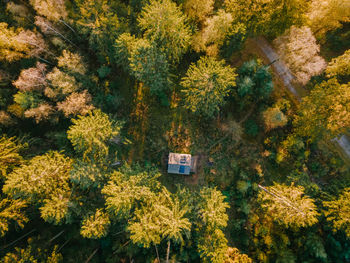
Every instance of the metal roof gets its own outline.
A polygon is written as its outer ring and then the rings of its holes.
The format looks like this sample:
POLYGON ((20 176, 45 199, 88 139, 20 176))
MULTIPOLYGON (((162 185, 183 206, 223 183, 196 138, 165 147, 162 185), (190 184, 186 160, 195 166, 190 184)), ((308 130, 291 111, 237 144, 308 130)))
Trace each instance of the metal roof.
POLYGON ((191 156, 190 154, 170 153, 169 152, 168 167, 168 173, 178 174, 182 174, 189 175, 191 171, 191 156))

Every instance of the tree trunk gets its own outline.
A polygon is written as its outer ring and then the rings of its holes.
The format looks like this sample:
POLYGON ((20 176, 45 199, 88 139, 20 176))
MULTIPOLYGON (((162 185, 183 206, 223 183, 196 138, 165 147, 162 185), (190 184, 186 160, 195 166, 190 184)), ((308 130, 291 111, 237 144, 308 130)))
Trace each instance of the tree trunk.
POLYGON ((158 250, 156 244, 155 247, 157 257, 158 263, 160 263, 160 260, 158 250))
POLYGON ((170 240, 168 240, 168 245, 166 259, 166 263, 169 263, 170 247, 170 240))

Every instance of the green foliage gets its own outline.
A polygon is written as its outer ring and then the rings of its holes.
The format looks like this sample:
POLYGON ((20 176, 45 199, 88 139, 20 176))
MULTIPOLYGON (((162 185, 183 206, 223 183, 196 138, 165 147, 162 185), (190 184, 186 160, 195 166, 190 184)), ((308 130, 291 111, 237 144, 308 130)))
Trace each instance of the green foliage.
POLYGON ((67 211, 71 201, 69 200, 71 191, 69 184, 69 172, 72 165, 72 161, 61 153, 55 152, 49 152, 43 155, 34 157, 29 162, 16 169, 6 177, 6 179, 3 191, 13 198, 20 198, 29 202, 39 205, 42 217, 49 222, 57 224, 61 223, 64 218, 69 221, 70 213, 67 211))
POLYGON ((225 196, 223 196, 221 192, 215 189, 207 188, 203 188, 200 192, 201 197, 203 202, 199 211, 201 218, 208 229, 214 229, 219 228, 219 229, 223 228, 227 226, 228 217, 226 213, 226 209, 230 207, 225 201, 225 196))
POLYGON ((108 215, 100 209, 96 209, 96 213, 88 217, 83 220, 82 225, 80 232, 83 237, 89 238, 98 239, 107 235, 110 222, 108 215))
POLYGON ((271 93, 273 89, 273 85, 271 73, 269 71, 268 67, 261 65, 261 62, 254 59, 244 63, 238 70, 237 87, 237 93, 241 106, 247 105, 252 103, 256 103, 268 98, 271 93))
POLYGON ((72 119, 73 126, 72 124, 67 132, 68 138, 71 142, 76 152, 82 154, 84 158, 89 158, 92 160, 101 160, 107 157, 109 150, 107 145, 109 141, 119 134, 120 127, 111 121, 107 115, 99 110, 95 110, 84 116, 80 116, 76 119, 72 119))
POLYGON ((350 75, 350 67, 349 63, 350 59, 350 50, 346 50, 344 54, 340 56, 333 59, 332 60, 328 65, 326 69, 326 73, 328 78, 340 76, 338 77, 349 77, 350 75))
POLYGON ((142 172, 126 166, 119 171, 114 173, 110 176, 110 180, 107 185, 103 188, 102 192, 105 196, 107 209, 112 215, 119 217, 129 218, 132 211, 137 207, 140 202, 144 202, 146 203, 154 198, 156 191, 159 191, 159 183, 155 180, 161 175, 152 171, 144 171, 142 172))
POLYGON ((4 136, 0 138, 0 174, 3 178, 7 175, 8 171, 16 165, 20 164, 22 160, 22 156, 18 153, 27 145, 23 145, 18 142, 15 137, 7 138, 9 137, 4 136))
POLYGON ((247 33, 246 32, 246 27, 243 23, 239 23, 237 24, 233 24, 227 34, 221 47, 221 55, 226 58, 230 58, 234 53, 242 49, 243 45, 245 42, 247 33))
POLYGON ((18 93, 14 95, 14 101, 21 106, 22 109, 28 109, 37 107, 42 101, 39 94, 35 92, 18 92, 18 93))
POLYGON ((58 246, 55 246, 51 253, 45 250, 38 249, 34 250, 30 244, 29 246, 23 249, 23 248, 16 247, 14 252, 10 252, 5 255, 1 260, 1 263, 30 263, 56 263, 63 262, 63 260, 62 256, 58 251, 58 246))
POLYGON ((350 113, 347 109, 350 102, 349 84, 341 84, 334 78, 316 85, 309 95, 303 98, 302 102, 298 111, 298 113, 294 120, 294 124, 296 129, 296 133, 301 136, 309 137, 313 140, 318 139, 323 137, 328 138, 332 138, 341 134, 345 133, 350 125, 350 113))
POLYGON ((123 67, 126 70, 138 80, 146 84, 154 94, 160 95, 169 89, 169 66, 165 55, 146 39, 138 39, 125 32, 116 41, 116 59, 123 67))
POLYGON ((167 238, 169 240, 174 240, 175 242, 179 242, 183 240, 183 234, 190 231, 191 225, 190 221, 184 216, 187 212, 186 206, 183 206, 176 197, 172 198, 169 192, 164 187, 159 195, 150 200, 140 208, 135 211, 135 216, 128 226, 128 230, 131 234, 130 238, 136 243, 142 244, 144 247, 148 247, 152 244, 155 245, 160 243, 163 238, 167 238))
POLYGON ((16 200, 6 199, 7 198, 0 200, 0 236, 2 237, 8 232, 9 228, 10 221, 14 221, 17 225, 23 228, 25 223, 27 223, 29 220, 26 216, 23 211, 27 206, 27 205, 26 201, 20 200, 16 200))
POLYGON ((159 50, 165 53, 169 61, 179 61, 184 53, 186 52, 190 44, 191 38, 191 33, 184 15, 176 4, 170 0, 151 0, 142 10, 138 19, 138 23, 141 29, 144 33, 144 36, 157 46, 159 50))
POLYGON ((346 188, 342 193, 337 200, 331 201, 327 201, 323 202, 323 205, 328 209, 324 211, 328 221, 332 222, 335 230, 345 229, 344 230, 345 232, 348 237, 350 237, 350 188, 346 188))
POLYGON ((258 135, 259 131, 259 127, 256 122, 252 119, 248 119, 245 123, 245 132, 250 136, 254 137, 258 135))
POLYGON ((80 188, 85 190, 88 189, 93 188, 97 188, 102 186, 106 178, 105 172, 102 167, 99 167, 96 163, 92 162, 85 162, 81 160, 77 159, 73 164, 73 168, 70 172, 70 179, 73 183, 78 184, 80 188))
POLYGON ((181 84, 184 89, 183 92, 185 95, 185 107, 197 114, 205 117, 212 118, 219 112, 221 106, 225 103, 224 99, 228 96, 233 86, 235 86, 235 81, 236 75, 230 66, 225 66, 225 61, 219 61, 211 57, 203 57, 195 64, 191 64, 185 76, 182 80, 181 84))
POLYGON ((314 225, 318 220, 317 218, 318 214, 316 206, 314 203, 314 200, 304 195, 304 188, 300 186, 295 186, 293 185, 289 186, 282 184, 278 184, 276 183, 272 186, 268 187, 264 187, 260 186, 261 190, 259 194, 259 200, 263 209, 266 209, 268 216, 272 217, 275 221, 286 226, 304 227, 314 225))
POLYGON ((224 233, 219 229, 214 229, 213 231, 209 231, 206 233, 199 239, 198 244, 198 250, 203 261, 201 262, 208 263, 216 263, 225 262, 225 254, 228 248, 227 244, 227 240, 225 237, 224 233))
POLYGON ((266 35, 273 38, 281 34, 292 25, 299 25, 303 23, 305 19, 305 13, 309 4, 309 3, 302 0, 288 0, 284 1, 274 0, 269 1, 249 0, 248 2, 244 0, 224 0, 225 4, 226 10, 232 14, 236 22, 245 24, 250 35, 266 35))

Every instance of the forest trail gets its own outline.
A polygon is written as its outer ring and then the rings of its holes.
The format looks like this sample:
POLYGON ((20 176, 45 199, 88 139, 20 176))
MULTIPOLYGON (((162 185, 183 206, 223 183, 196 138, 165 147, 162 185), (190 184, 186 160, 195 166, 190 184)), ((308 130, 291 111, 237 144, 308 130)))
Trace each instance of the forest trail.
MULTIPOLYGON (((272 66, 274 70, 282 81, 284 85, 297 99, 299 101, 301 100, 302 96, 294 86, 292 83, 294 78, 291 72, 285 63, 281 60, 276 52, 264 37, 260 37, 256 39, 255 38, 255 42, 270 63, 273 63, 272 66)), ((342 152, 344 154, 350 159, 350 139, 345 135, 343 135, 339 138, 335 138, 331 140, 334 142, 342 152)))

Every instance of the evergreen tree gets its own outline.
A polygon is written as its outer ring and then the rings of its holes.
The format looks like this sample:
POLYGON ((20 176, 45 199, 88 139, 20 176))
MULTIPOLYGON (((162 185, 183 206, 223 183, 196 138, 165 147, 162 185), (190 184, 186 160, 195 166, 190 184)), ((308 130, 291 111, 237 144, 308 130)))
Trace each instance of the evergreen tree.
POLYGON ((15 137, 7 138, 9 137, 3 136, 0 139, 0 176, 5 177, 12 168, 22 162, 22 156, 18 153, 27 145, 23 145, 19 143, 18 142, 15 137))
POLYGON ((9 229, 9 225, 11 221, 13 221, 19 226, 23 229, 25 222, 26 224, 29 220, 26 216, 23 211, 27 206, 27 205, 26 201, 20 200, 13 200, 5 198, 0 201, 0 237, 4 236, 9 229))
POLYGON ((107 145, 109 141, 119 134, 120 126, 112 122, 107 115, 99 110, 95 110, 84 116, 78 116, 77 119, 72 119, 73 126, 72 124, 67 132, 68 138, 71 142, 76 152, 82 154, 84 158, 89 158, 92 160, 100 160, 105 159, 108 155, 109 150, 107 145))
POLYGON ((271 73, 269 71, 268 67, 261 65, 261 62, 256 60, 251 60, 246 62, 240 67, 238 71, 237 86, 237 93, 239 102, 241 107, 246 106, 252 103, 256 103, 268 98, 271 93, 273 89, 273 85, 271 73))
POLYGON ((142 10, 138 19, 138 23, 146 38, 156 45, 160 50, 165 53, 169 61, 178 61, 187 50, 190 44, 191 38, 191 33, 184 15, 176 4, 170 0, 151 0, 142 10))
POLYGON ((231 87, 235 85, 235 81, 236 75, 231 67, 225 65, 224 61, 218 61, 214 58, 210 57, 202 57, 196 64, 192 64, 188 70, 185 77, 182 80, 181 84, 184 89, 183 92, 185 95, 185 107, 198 114, 210 118, 214 117, 219 111, 221 106, 225 103, 224 99, 229 95, 231 87))
POLYGON ((316 205, 314 204, 314 200, 304 195, 304 188, 301 186, 294 186, 293 184, 290 186, 275 183, 273 186, 267 187, 259 186, 261 190, 259 194, 259 200, 263 209, 266 209, 267 215, 271 217, 276 221, 281 224, 287 226, 303 227, 310 226, 318 222, 317 218, 318 214, 316 205))
POLYGON ((324 211, 328 221, 332 222, 335 230, 344 230, 347 236, 350 237, 350 188, 345 188, 342 193, 337 200, 323 202, 323 205, 328 209, 324 211))
POLYGON ((69 200, 71 193, 69 182, 69 172, 72 165, 72 161, 61 153, 55 152, 49 152, 43 155, 34 157, 29 162, 16 169, 6 177, 5 183, 2 191, 13 198, 19 198, 40 206, 41 213, 43 218, 48 221, 57 224, 61 223, 64 219, 69 220, 70 214, 68 209, 71 205, 69 200))
POLYGON ((110 224, 110 220, 107 214, 101 209, 97 209, 95 213, 95 214, 92 215, 88 217, 83 220, 82 225, 80 232, 83 237, 90 238, 98 239, 107 235, 108 231, 108 228, 110 224))

